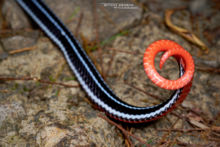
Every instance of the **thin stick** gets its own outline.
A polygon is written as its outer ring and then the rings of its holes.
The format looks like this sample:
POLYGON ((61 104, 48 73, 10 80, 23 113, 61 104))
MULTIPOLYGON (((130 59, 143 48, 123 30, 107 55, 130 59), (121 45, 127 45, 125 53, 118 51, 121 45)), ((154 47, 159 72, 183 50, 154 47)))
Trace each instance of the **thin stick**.
POLYGON ((129 51, 122 50, 114 48, 107 48, 107 49, 116 51, 122 53, 123 53, 134 55, 139 54, 142 55, 140 53, 129 51))
POLYGON ((76 27, 75 31, 74 35, 75 33, 75 37, 79 36, 78 35, 79 29, 80 31, 80 26, 81 26, 84 15, 83 13, 80 13, 79 20, 76 27))
POLYGON ((163 99, 157 96, 147 92, 142 89, 137 87, 130 84, 125 81, 124 83, 129 86, 141 92, 154 98, 158 100, 163 101, 163 99))
POLYGON ((197 70, 207 72, 216 73, 220 73, 220 69, 216 68, 212 68, 208 67, 209 68, 196 67, 197 70))
POLYGON ((1 77, 0 75, 0 80, 7 81, 11 81, 22 80, 29 81, 30 80, 46 84, 55 85, 56 85, 72 88, 79 87, 79 85, 63 84, 65 83, 58 82, 54 82, 42 80, 35 77, 15 77, 17 78, 9 77, 1 77))
POLYGON ((9 54, 12 54, 10 55, 20 53, 26 51, 28 51, 36 49, 36 46, 31 46, 33 47, 28 47, 14 50, 10 51, 9 54))
POLYGON ((150 145, 145 142, 145 141, 134 135, 126 130, 121 126, 113 121, 104 116, 100 114, 98 114, 99 117, 105 120, 111 124, 115 126, 119 129, 125 134, 129 136, 131 136, 137 140, 141 143, 146 145, 146 146, 150 147, 150 145))
POLYGON ((159 131, 171 132, 169 131, 178 132, 183 132, 187 133, 188 132, 199 131, 203 131, 212 130, 210 129, 204 129, 197 128, 193 129, 156 129, 159 131))

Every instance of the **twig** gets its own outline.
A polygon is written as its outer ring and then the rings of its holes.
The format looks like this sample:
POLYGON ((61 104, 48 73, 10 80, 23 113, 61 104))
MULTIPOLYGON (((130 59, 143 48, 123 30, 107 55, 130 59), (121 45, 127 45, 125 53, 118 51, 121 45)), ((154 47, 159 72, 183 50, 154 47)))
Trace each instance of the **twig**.
POLYGON ((84 15, 83 13, 80 13, 79 19, 76 27, 75 31, 74 35, 75 33, 75 37, 79 36, 78 35, 78 31, 79 33, 80 28, 84 15))
POLYGON ((113 121, 104 116, 100 114, 98 114, 99 117, 105 120, 111 124, 115 126, 123 132, 124 134, 132 137, 139 141, 140 143, 144 144, 149 147, 151 146, 145 142, 145 141, 134 135, 126 130, 121 126, 113 121))
POLYGON ((108 48, 109 50, 113 50, 119 52, 133 55, 139 54, 139 53, 128 51, 126 51, 118 49, 112 48, 108 48))
POLYGON ((201 71, 215 73, 220 73, 220 69, 216 68, 206 68, 196 67, 196 69, 201 71))
POLYGON ((100 46, 99 30, 98 18, 96 8, 97 10, 96 4, 97 6, 96 0, 93 0, 92 6, 93 8, 92 12, 93 14, 93 25, 95 33, 95 38, 98 49, 98 54, 100 62, 100 70, 103 77, 105 80, 105 76, 103 70, 103 66, 102 62, 103 64, 102 60, 103 62, 102 55, 102 48, 100 46))
POLYGON ((105 70, 105 75, 108 76, 109 76, 109 74, 110 72, 108 71, 111 71, 113 60, 114 62, 114 58, 116 54, 116 52, 114 50, 113 53, 111 56, 111 58, 109 62, 108 63, 108 67, 106 71, 105 70))
POLYGON ((46 84, 55 85, 57 85, 71 88, 75 87, 79 87, 79 85, 64 84, 64 83, 57 82, 53 82, 39 79, 40 78, 32 77, 15 77, 17 78, 9 77, 1 77, 0 75, 0 80, 7 81, 12 81, 21 80, 28 81, 30 80, 46 84))
POLYGON ((33 47, 28 47, 14 50, 10 51, 9 54, 12 54, 10 55, 20 53, 26 51, 28 51, 36 49, 36 46, 31 46, 33 47))
POLYGON ((97 22, 97 18, 96 7, 96 0, 93 0, 93 18, 94 22, 93 20, 93 26, 95 30, 95 38, 98 43, 99 41, 99 31, 98 33, 99 27, 97 22))
POLYGON ((220 142, 220 139, 218 138, 209 137, 209 140, 217 142, 220 142))
POLYGON ((185 133, 197 131, 203 131, 212 130, 210 129, 206 129, 197 128, 193 129, 157 129, 157 131, 163 131, 168 132, 172 131, 175 132, 181 132, 185 133))
POLYGON ((30 28, 27 28, 23 29, 13 30, 15 29, 11 30, 13 29, 1 29, 0 32, 0 37, 3 37, 1 38, 5 37, 9 37, 17 34, 21 34, 25 32, 25 33, 28 32, 39 32, 39 30, 34 29, 36 30, 34 30, 30 28))
POLYGON ((114 25, 112 26, 116 28, 117 26, 113 20, 112 19, 111 14, 109 14, 109 13, 104 6, 100 5, 99 6, 100 10, 103 12, 104 18, 106 21, 108 23, 112 25, 114 25))
POLYGON ((125 143, 126 143, 128 147, 134 147, 134 146, 130 139, 128 135, 124 133, 125 139, 126 137, 125 143))
POLYGON ((147 92, 142 89, 132 85, 126 82, 124 82, 125 84, 139 91, 144 93, 145 94, 150 96, 158 100, 162 101, 165 100, 157 96, 147 92))

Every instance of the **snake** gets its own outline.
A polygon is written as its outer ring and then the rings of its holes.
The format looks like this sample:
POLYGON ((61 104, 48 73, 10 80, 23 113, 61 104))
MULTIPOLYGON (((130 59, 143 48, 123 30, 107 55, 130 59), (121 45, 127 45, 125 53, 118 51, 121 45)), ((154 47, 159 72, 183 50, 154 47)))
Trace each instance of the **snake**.
POLYGON ((135 106, 122 101, 111 89, 104 80, 87 54, 78 41, 67 28, 64 24, 42 0, 16 0, 21 7, 39 26, 52 41, 55 44, 60 48, 70 68, 76 77, 82 88, 87 94, 91 101, 95 104, 108 116, 113 120, 128 123, 144 123, 159 119, 175 108, 185 99, 189 92, 192 85, 194 70, 194 64, 192 56, 182 47, 173 41, 169 40, 159 40, 154 42, 148 46, 144 54, 143 62, 145 71, 149 78, 158 86, 167 89, 174 91, 168 99, 156 105, 143 107, 135 106), (176 80, 170 80, 160 76, 155 68, 154 62, 156 55, 160 52, 164 52, 160 61, 160 69, 167 59, 172 56, 176 59, 179 67, 179 78, 176 80))

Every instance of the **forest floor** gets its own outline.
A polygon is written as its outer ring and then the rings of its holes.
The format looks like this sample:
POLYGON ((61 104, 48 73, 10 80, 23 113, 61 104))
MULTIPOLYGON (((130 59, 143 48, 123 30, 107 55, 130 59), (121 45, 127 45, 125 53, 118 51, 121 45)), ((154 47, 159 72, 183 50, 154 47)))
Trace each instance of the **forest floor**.
MULTIPOLYGON (((178 43, 191 53, 195 62, 195 71, 193 83, 191 90, 185 101, 172 112, 158 120, 150 123, 132 126, 113 122, 107 119, 104 113, 97 110, 81 87, 69 67, 59 49, 21 9, 14 0, 0 1, 0 106, 0 146, 4 147, 13 146, 21 147, 26 146, 107 146, 111 147, 118 146, 220 146, 220 38, 220 15, 219 10, 220 6, 217 0, 195 0, 191 1, 185 0, 169 0, 165 1, 161 0, 138 1, 110 0, 77 1, 69 0, 44 0, 47 4, 66 25, 82 45, 108 84, 120 98, 130 104, 138 106, 150 106, 158 104, 165 100, 171 95, 172 91, 163 90, 154 85, 145 74, 142 61, 144 52, 148 45, 156 40, 165 39, 173 40, 178 43), (194 34, 200 41, 195 41, 194 34)), ((158 69, 160 55, 154 60, 160 74, 169 79, 178 79, 178 67, 175 60, 169 59, 162 70, 158 69)))

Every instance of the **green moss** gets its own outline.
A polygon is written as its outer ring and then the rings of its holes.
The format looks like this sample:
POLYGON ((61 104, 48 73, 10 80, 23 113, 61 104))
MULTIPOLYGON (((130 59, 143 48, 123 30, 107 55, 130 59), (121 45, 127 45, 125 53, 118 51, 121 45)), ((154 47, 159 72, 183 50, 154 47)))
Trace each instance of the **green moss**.
MULTIPOLYGON (((100 45, 102 47, 107 44, 108 44, 117 38, 117 37, 122 36, 123 36, 129 33, 129 31, 127 30, 123 30, 125 31, 121 31, 121 32, 110 37, 101 42, 100 45)), ((85 49, 88 51, 94 51, 99 48, 98 47, 97 45, 96 45, 94 46, 89 46, 85 49)))
POLYGON ((69 18, 70 20, 74 18, 79 12, 80 11, 80 7, 76 7, 73 11, 70 17, 69 18))
POLYGON ((153 142, 150 138, 147 142, 147 144, 152 144, 153 142))
POLYGON ((70 81, 75 80, 77 79, 73 76, 74 77, 66 77, 65 76, 64 81, 70 81))
POLYGON ((50 82, 55 82, 56 80, 51 74, 49 77, 50 82))
POLYGON ((17 90, 19 86, 19 84, 18 83, 14 83, 14 84, 11 88, 11 90, 17 90))
POLYGON ((30 91, 29 90, 24 84, 23 89, 23 91, 26 92, 30 91))
POLYGON ((123 36, 129 33, 129 31, 128 30, 124 30, 124 31, 119 32, 121 33, 116 34, 105 40, 101 42, 101 46, 103 46, 109 43, 117 38, 117 37, 122 36, 123 36))

